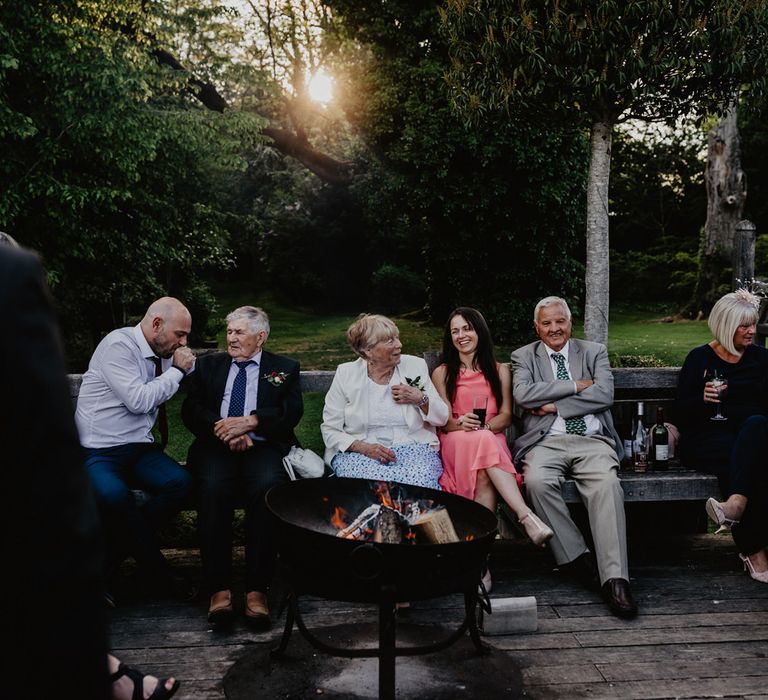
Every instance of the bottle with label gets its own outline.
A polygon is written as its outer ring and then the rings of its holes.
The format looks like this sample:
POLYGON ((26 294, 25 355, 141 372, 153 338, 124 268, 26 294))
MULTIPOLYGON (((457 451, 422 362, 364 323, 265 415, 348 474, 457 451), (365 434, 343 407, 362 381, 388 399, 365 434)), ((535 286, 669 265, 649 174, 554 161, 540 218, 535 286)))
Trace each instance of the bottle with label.
POLYGON ((634 416, 620 426, 616 426, 618 434, 623 437, 623 457, 620 465, 621 469, 632 470, 633 466, 633 449, 634 427, 634 416))
POLYGON ((648 458, 648 447, 647 443, 648 435, 644 422, 644 402, 637 402, 637 413, 634 424, 632 446, 632 459, 633 467, 636 472, 645 472, 647 468, 648 458))
POLYGON ((668 470, 669 458, 669 434, 664 422, 664 409, 658 406, 656 423, 653 428, 652 432, 653 460, 655 470, 668 470))

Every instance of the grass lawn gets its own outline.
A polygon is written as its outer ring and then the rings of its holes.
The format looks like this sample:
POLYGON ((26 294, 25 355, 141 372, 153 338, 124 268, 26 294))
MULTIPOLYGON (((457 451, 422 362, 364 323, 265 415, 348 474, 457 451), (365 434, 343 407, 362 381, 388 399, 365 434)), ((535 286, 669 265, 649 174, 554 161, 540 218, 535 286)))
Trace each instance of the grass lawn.
MULTIPOLYGON (((269 314, 272 330, 267 346, 272 352, 288 355, 299 360, 303 369, 334 369, 341 362, 354 359, 354 355, 345 343, 345 332, 355 315, 324 315, 282 305, 269 296, 244 294, 231 288, 217 289, 222 318, 228 311, 240 305, 251 303, 263 306, 269 314)), ((704 321, 679 321, 665 324, 658 313, 624 310, 614 310, 609 329, 609 351, 613 365, 626 364, 626 356, 652 358, 664 365, 679 366, 690 349, 712 339, 704 321)), ((440 348, 442 329, 410 318, 396 318, 405 352, 419 356, 426 350, 440 348)), ((323 445, 319 430, 324 397, 319 394, 304 394, 305 411, 297 432, 302 445, 322 454, 323 445)), ((169 404, 170 441, 168 451, 174 458, 184 460, 191 438, 178 417, 183 396, 177 396, 169 404)), ((512 347, 501 346, 496 350, 499 361, 507 361, 512 347)), ((222 329, 218 337, 220 349, 225 347, 225 333, 222 329)), ((582 337, 583 331, 581 324, 575 324, 574 337, 582 337)), ((536 339, 532 330, 530 340, 536 339)))

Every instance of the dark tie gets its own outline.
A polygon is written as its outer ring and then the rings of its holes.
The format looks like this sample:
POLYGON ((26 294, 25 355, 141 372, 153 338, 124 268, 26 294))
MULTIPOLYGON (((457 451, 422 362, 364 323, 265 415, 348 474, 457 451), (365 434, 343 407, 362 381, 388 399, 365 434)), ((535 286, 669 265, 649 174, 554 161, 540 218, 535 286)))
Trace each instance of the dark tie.
MULTIPOLYGON (((160 436, 160 446, 164 449, 168 442, 168 426, 166 408, 166 403, 164 402, 158 406, 158 428, 160 436)), ((155 377, 159 377, 162 373, 162 365, 160 357, 154 357, 155 371, 155 377)))
POLYGON ((253 364, 252 360, 240 362, 236 361, 234 363, 238 368, 238 372, 233 382, 228 412, 228 417, 239 416, 243 416, 245 404, 247 377, 247 373, 246 369, 249 364, 253 364))
MULTIPOLYGON (((566 431, 569 434, 581 435, 582 436, 586 435, 586 423, 582 417, 573 417, 575 418, 565 419, 566 431)), ((565 366, 565 360, 564 356, 558 353, 553 353, 552 356, 557 366, 556 378, 559 380, 570 380, 571 378, 565 366)))

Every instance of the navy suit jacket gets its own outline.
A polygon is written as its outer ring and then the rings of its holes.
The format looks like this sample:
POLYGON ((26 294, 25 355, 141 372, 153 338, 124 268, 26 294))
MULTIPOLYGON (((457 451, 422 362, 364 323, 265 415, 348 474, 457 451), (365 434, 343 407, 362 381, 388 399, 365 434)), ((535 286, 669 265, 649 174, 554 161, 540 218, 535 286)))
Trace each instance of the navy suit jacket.
MULTIPOLYGON (((291 445, 298 444, 294 431, 303 413, 303 402, 300 383, 300 364, 295 360, 263 350, 261 359, 256 409, 252 413, 258 417, 259 423, 254 432, 287 453, 291 445), (276 386, 266 379, 273 372, 285 372, 286 378, 283 383, 276 386)), ((232 359, 226 351, 198 357, 194 371, 184 380, 183 387, 187 392, 181 411, 183 423, 197 438, 190 449, 190 459, 193 460, 194 446, 199 441, 221 445, 222 449, 229 450, 213 433, 214 423, 221 419, 220 408, 232 359)))

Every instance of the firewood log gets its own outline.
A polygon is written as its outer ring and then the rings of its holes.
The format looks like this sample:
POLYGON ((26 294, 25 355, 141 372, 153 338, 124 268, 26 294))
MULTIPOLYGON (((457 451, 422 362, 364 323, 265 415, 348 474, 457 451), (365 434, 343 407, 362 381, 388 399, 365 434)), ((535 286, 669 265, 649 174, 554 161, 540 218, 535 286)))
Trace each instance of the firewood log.
POLYGON ((374 531, 374 541, 378 543, 401 543, 403 534, 402 517, 396 510, 382 505, 377 516, 374 531))
POLYGON ((411 526, 414 531, 429 542, 435 544, 440 544, 460 541, 453 524, 447 509, 443 507, 439 507, 426 512, 411 526))

